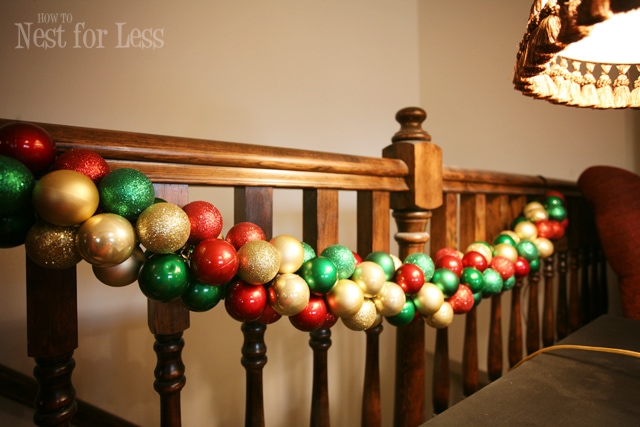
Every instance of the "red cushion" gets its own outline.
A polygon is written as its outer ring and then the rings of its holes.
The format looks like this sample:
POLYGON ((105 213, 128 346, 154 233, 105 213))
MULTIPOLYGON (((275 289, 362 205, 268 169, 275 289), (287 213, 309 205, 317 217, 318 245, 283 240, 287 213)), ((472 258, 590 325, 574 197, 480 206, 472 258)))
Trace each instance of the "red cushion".
POLYGON ((640 319, 640 176, 625 170, 610 166, 594 166, 585 170, 579 178, 578 185, 584 197, 594 208, 596 224, 604 253, 611 267, 618 277, 620 289, 620 294, 623 313, 625 317, 640 319))

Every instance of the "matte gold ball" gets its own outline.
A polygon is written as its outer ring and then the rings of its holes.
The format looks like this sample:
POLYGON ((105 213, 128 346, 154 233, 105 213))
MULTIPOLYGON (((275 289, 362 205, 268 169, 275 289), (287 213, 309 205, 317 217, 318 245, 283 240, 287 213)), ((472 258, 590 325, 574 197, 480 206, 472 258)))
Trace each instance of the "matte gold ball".
POLYGON ((344 325, 348 328, 355 331, 363 331, 373 326, 376 320, 377 314, 375 304, 369 299, 365 299, 361 308, 354 316, 341 318, 344 325))
POLYGON ((102 267, 95 265, 92 266, 93 273, 100 282, 112 287, 123 287, 134 283, 138 278, 139 272, 145 260, 145 256, 142 250, 137 246, 132 253, 131 256, 121 263, 113 266, 102 267))
POLYGON ((500 243, 496 245, 495 244, 493 254, 495 256, 500 256, 506 258, 512 262, 516 261, 518 257, 518 253, 517 248, 507 243, 500 243))
POLYGON ((82 258, 91 264, 104 267, 117 265, 128 259, 136 246, 136 234, 134 229, 130 222, 123 217, 116 214, 108 213, 104 213, 93 216, 83 223, 78 230, 76 236, 76 246, 82 258))
POLYGON ((406 302, 406 295, 404 291, 397 283, 388 281, 383 286, 381 290, 373 299, 373 301, 379 314, 385 317, 394 316, 401 312, 406 302))
POLYGON ((136 231, 141 244, 148 250, 154 253, 166 254, 175 252, 184 246, 189 238, 191 227, 190 219, 183 209, 176 205, 171 203, 164 202, 153 204, 145 209, 138 217, 136 223, 136 231))
POLYGON ((280 274, 272 281, 267 290, 268 301, 272 308, 279 314, 285 316, 292 316, 298 314, 306 307, 309 302, 310 296, 310 291, 306 282, 299 275, 288 273, 280 274))
POLYGON ((75 241, 78 226, 57 226, 44 221, 39 221, 31 227, 26 236, 25 241, 25 250, 27 255, 33 262, 41 267, 60 270, 70 268, 74 266, 82 260, 82 258, 76 248, 75 241))
POLYGON ((444 295, 441 289, 436 285, 430 282, 425 282, 413 299, 417 311, 424 316, 429 316, 434 314, 440 309, 444 302, 444 295))
POLYGON ((535 224, 529 221, 522 221, 516 224, 513 231, 519 236, 521 240, 532 240, 536 238, 538 233, 537 228, 535 224))
POLYGON ((454 312, 452 307, 449 302, 445 301, 439 310, 433 314, 424 318, 427 324, 435 328, 440 329, 444 328, 450 325, 454 318, 454 312))
POLYGON ((386 281, 386 274, 383 268, 377 263, 370 261, 364 261, 357 265, 351 279, 357 283, 361 288, 366 298, 371 298, 378 294, 386 281))
POLYGON ((535 222, 541 220, 547 220, 548 216, 547 212, 543 205, 539 202, 534 201, 529 203, 524 207, 523 212, 524 216, 531 221, 535 222))
POLYGON ((36 182, 32 195, 33 206, 40 217, 51 224, 62 226, 68 226, 81 224, 95 213, 99 203, 99 192, 93 181, 84 174, 71 170, 56 170, 45 175, 36 182))
POLYGON ((238 257, 238 276, 245 282, 256 285, 260 284, 264 284, 272 280, 277 275, 280 268, 281 260, 280 252, 270 242, 263 240, 252 240, 242 245, 237 253, 238 257))
POLYGON ((326 300, 328 307, 333 314, 339 317, 353 317, 361 308, 365 298, 361 287, 355 282, 349 279, 340 279, 331 290, 326 295, 326 300))
POLYGON ((533 242, 537 248, 539 253, 540 258, 546 258, 550 256, 554 253, 554 246, 552 242, 548 239, 543 237, 538 237, 534 239, 533 238, 533 242))
POLYGON ((280 253, 281 257, 281 262, 279 270, 280 273, 295 273, 302 265, 304 261, 304 249, 301 241, 290 235, 280 235, 271 239, 269 243, 273 244, 280 253))

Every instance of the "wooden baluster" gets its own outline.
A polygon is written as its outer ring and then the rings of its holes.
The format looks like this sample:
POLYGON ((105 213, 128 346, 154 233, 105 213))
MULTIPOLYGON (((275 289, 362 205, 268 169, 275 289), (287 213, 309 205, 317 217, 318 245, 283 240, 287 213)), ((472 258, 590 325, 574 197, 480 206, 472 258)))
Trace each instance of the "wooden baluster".
MULTIPOLYGON (((310 245, 319 253, 325 248, 337 242, 339 237, 338 222, 338 191, 321 189, 304 189, 303 194, 303 240, 310 245)), ((331 343, 331 331, 327 329, 311 332, 309 344, 313 350, 313 381, 310 425, 313 427, 330 426, 329 407, 327 353, 331 343)))
POLYGON ((571 249, 569 253, 569 333, 570 333, 579 329, 581 322, 581 315, 580 304, 581 300, 580 293, 580 253, 578 249, 571 249))
MULTIPOLYGON (((241 327, 244 339, 242 349, 242 357, 241 361, 246 373, 245 427, 261 427, 265 425, 263 390, 263 369, 267 362, 266 347, 264 339, 267 327, 263 323, 253 322, 244 322, 241 327)), ((251 222, 261 227, 268 241, 272 237, 273 217, 273 189, 269 187, 235 187, 234 192, 234 223, 251 222)))
POLYGON ((34 404, 34 423, 39 426, 56 427, 68 427, 76 411, 75 390, 72 384, 71 378, 75 363, 72 352, 78 347, 77 315, 76 267, 60 270, 43 268, 34 263, 30 258, 26 256, 27 316, 27 353, 35 360, 34 376, 38 383, 38 390, 34 404))
POLYGON ((554 301, 554 295, 555 259, 555 253, 543 260, 544 289, 542 335, 543 344, 545 347, 553 345, 555 341, 554 301))
POLYGON ((510 323, 508 347, 508 354, 509 366, 512 367, 521 361, 523 356, 522 314, 522 309, 521 304, 523 283, 523 279, 517 279, 516 284, 512 290, 510 323))
POLYGON ((539 270, 530 273, 528 278, 529 284, 529 298, 527 324, 526 339, 526 344, 527 354, 530 354, 536 351, 540 348, 540 337, 539 316, 538 291, 540 276, 539 270))
MULTIPOLYGON (((154 372, 155 377, 154 388, 160 396, 161 410, 161 427, 181 427, 181 414, 180 393, 186 382, 185 369, 181 356, 184 343, 182 338, 183 332, 190 326, 189 311, 179 300, 164 303, 148 300, 148 326, 155 338, 154 349, 157 359, 157 363, 154 372)), ((188 202, 188 185, 154 184, 156 196, 172 203, 183 206, 188 202)))
MULTIPOLYGON (((357 233, 357 252, 363 256, 374 251, 380 251, 389 252, 390 248, 389 232, 390 228, 390 196, 388 192, 358 191, 357 196, 357 210, 358 214, 357 233)), ((378 427, 382 425, 380 384, 379 351, 379 337, 383 329, 382 323, 366 331, 366 351, 361 423, 362 427, 378 427)))
POLYGON ((567 281, 568 265, 567 261, 568 257, 568 252, 565 247, 558 252, 558 290, 556 310, 556 329, 559 341, 568 335, 569 331, 568 300, 567 293, 568 282, 567 281))
POLYGON ((591 253, 591 248, 587 247, 584 247, 580 252, 581 278, 580 293, 580 318, 581 326, 583 326, 590 322, 591 310, 591 301, 593 297, 591 293, 590 263, 591 253))

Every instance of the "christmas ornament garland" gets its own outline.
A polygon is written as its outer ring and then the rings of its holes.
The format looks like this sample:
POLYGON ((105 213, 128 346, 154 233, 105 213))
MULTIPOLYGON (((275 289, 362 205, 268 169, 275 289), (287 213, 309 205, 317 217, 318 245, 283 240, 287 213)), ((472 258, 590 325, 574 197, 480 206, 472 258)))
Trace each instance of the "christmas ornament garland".
POLYGON ((310 245, 290 235, 278 235, 267 241, 264 231, 256 224, 245 222, 236 224, 222 237, 223 220, 219 210, 207 201, 193 201, 182 207, 156 198, 151 181, 141 172, 128 168, 111 170, 102 156, 88 150, 73 149, 55 158, 55 144, 42 128, 24 123, 7 125, 0 129, 0 193, 3 203, 0 213, 0 247, 13 247, 23 244, 30 259, 42 267, 54 269, 70 268, 83 260, 89 262, 97 279, 108 286, 121 287, 137 282, 145 297, 162 302, 180 300, 190 311, 205 312, 222 302, 228 314, 237 321, 275 322, 284 316, 299 330, 308 331, 332 327, 339 319, 349 329, 360 331, 376 326, 384 319, 394 326, 404 326, 420 316, 433 328, 447 327, 456 315, 468 312, 484 299, 512 289, 518 280, 540 268, 540 260, 551 255, 554 249, 552 241, 563 236, 568 222, 562 194, 549 191, 542 202, 529 202, 509 230, 502 231, 492 242, 474 242, 462 252, 452 248, 442 248, 432 256, 416 252, 402 260, 388 253, 374 252, 362 257, 343 245, 331 245, 317 254, 310 245))

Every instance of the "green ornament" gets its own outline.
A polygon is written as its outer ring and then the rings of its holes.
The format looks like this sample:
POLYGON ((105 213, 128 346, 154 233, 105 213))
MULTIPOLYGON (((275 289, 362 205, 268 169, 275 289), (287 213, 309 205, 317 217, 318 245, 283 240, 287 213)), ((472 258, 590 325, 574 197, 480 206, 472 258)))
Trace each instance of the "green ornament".
POLYGON ((303 264, 300 270, 300 274, 307 284, 312 292, 318 294, 327 294, 334 286, 338 280, 338 269, 332 260, 321 256, 310 259, 303 264))
POLYGON ((528 240, 521 240, 516 246, 517 252, 518 250, 518 255, 529 261, 539 258, 539 252, 537 247, 532 241, 528 240))
POLYGON ((435 269, 435 265, 431 257, 424 253, 419 252, 408 255, 403 262, 406 264, 415 264, 422 270, 424 274, 425 282, 430 282, 433 276, 435 269))
POLYGON ((563 206, 564 204, 562 198, 555 196, 550 196, 548 197, 547 197, 544 203, 545 210, 555 206, 563 206))
POLYGON ((510 229, 513 230, 517 224, 521 222, 528 221, 528 220, 524 215, 523 217, 522 215, 517 217, 512 221, 510 229))
POLYGON ((563 221, 567 216, 567 212, 563 205, 557 205, 555 206, 550 206, 547 211, 550 220, 563 221))
POLYGON ((476 307, 482 302, 483 296, 482 291, 480 291, 473 294, 474 300, 474 307, 476 307))
POLYGON ((499 244, 504 243, 508 244, 512 246, 516 246, 516 242, 515 241, 510 235, 502 233, 495 237, 494 242, 493 241, 494 246, 499 244))
POLYGON ((370 261, 375 263, 379 265, 383 268, 387 280, 392 280, 395 274, 396 267, 393 259, 390 254, 382 251, 373 252, 366 256, 365 261, 370 261))
POLYGON ((32 192, 35 185, 35 179, 31 171, 21 162, 11 157, 0 155, 0 201, 0 217, 8 217, 22 213, 30 207, 32 192))
POLYGON ((512 289, 515 285, 516 284, 516 280, 515 275, 513 275, 503 281, 502 293, 503 292, 508 291, 512 289))
POLYGON ((530 271, 533 272, 539 271, 539 270, 541 266, 540 258, 537 258, 529 261, 530 267, 530 271))
POLYGON ((482 293, 483 297, 488 297, 499 294, 502 290, 503 286, 503 280, 500 274, 494 269, 489 267, 483 271, 484 283, 482 293))
POLYGON ((452 271, 448 269, 444 268, 436 269, 432 278, 431 282, 438 286, 445 296, 445 297, 449 297, 453 296, 458 289, 460 281, 457 275, 452 271))
POLYGON ((356 264, 355 258, 351 250, 345 246, 336 244, 328 247, 321 252, 320 256, 325 257, 333 261, 338 270, 338 279, 347 279, 353 274, 356 264))
POLYGON ((196 312, 202 312, 207 311, 215 307, 222 298, 225 290, 224 286, 214 286, 205 284, 196 280, 191 280, 185 292, 181 295, 181 299, 184 305, 190 310, 196 312))
POLYGON ((391 316, 386 317, 386 320, 391 324, 395 326, 403 326, 407 325, 412 322, 415 317, 416 309, 412 299, 408 298, 405 303, 402 309, 397 315, 391 316))
POLYGON ((189 284, 189 271, 188 266, 184 258, 176 254, 157 254, 148 258, 144 263, 140 271, 138 279, 139 286, 143 294, 151 299, 162 302, 166 302, 171 301, 182 296, 189 284))
POLYGON ((467 285, 471 289, 472 293, 476 293, 482 291, 484 284, 484 277, 482 273, 477 269, 473 267, 465 267, 462 272, 460 280, 460 283, 467 285))
POLYGON ((303 262, 305 262, 317 256, 315 251, 312 246, 305 242, 301 242, 303 247, 303 262))
POLYGON ((114 213, 124 217, 131 221, 135 220, 140 213, 155 202, 155 194, 153 185, 149 178, 141 172, 135 169, 129 168, 124 168, 115 170, 106 175, 100 182, 98 187, 100 198, 100 204, 105 212, 114 213))
POLYGON ((27 234, 30 229, 36 222, 36 217, 32 211, 28 211, 23 213, 5 217, 0 217, 0 248, 9 248, 18 246, 25 243, 27 234))

